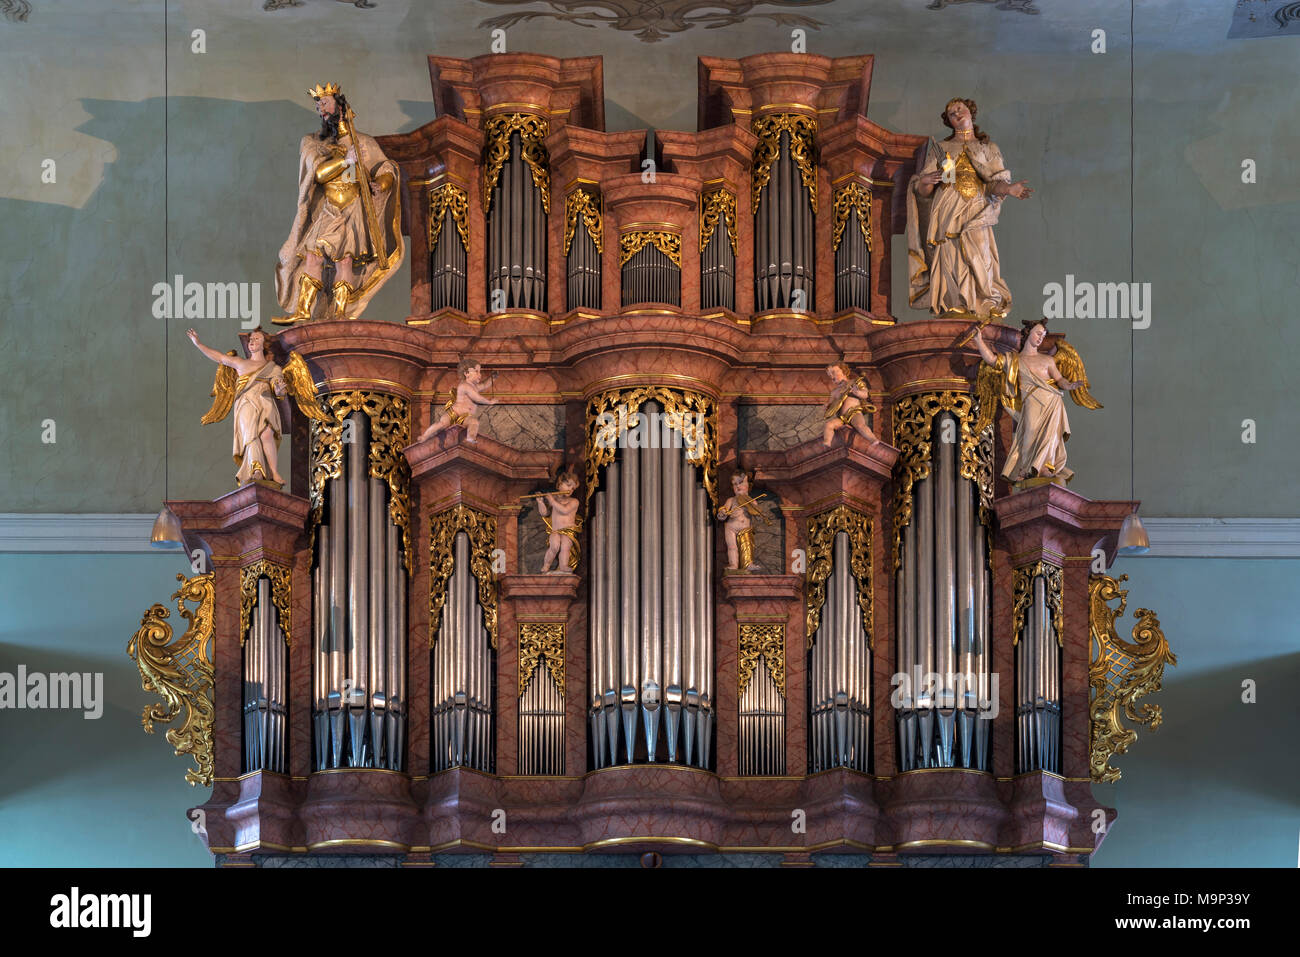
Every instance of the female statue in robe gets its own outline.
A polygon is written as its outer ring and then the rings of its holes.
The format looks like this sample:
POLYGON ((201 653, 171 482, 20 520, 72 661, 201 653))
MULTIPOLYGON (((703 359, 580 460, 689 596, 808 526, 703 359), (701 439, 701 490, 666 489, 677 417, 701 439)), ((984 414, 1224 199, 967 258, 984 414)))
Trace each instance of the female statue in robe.
POLYGON ((933 316, 972 316, 1002 318, 1010 312, 1011 294, 1001 276, 999 256, 992 230, 999 218, 1003 199, 1009 195, 1023 200, 1033 192, 1023 181, 1012 182, 999 148, 973 123, 977 110, 974 100, 955 98, 948 103, 941 117, 954 133, 940 143, 930 139, 922 168, 910 180, 907 191, 910 306, 929 310, 933 316))

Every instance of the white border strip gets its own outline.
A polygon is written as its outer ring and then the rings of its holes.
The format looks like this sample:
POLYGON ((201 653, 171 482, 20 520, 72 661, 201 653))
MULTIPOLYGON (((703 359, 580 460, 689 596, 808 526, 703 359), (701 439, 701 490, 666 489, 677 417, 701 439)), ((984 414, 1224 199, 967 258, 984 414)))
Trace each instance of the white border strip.
MULTIPOLYGON (((158 553, 148 542, 155 515, 123 513, 0 513, 0 553, 158 553)), ((1300 558, 1300 519, 1212 518, 1143 518, 1153 546, 1147 557, 1210 558, 1300 558)))
POLYGON ((159 553, 150 543, 155 514, 106 513, 0 513, 0 553, 159 553))

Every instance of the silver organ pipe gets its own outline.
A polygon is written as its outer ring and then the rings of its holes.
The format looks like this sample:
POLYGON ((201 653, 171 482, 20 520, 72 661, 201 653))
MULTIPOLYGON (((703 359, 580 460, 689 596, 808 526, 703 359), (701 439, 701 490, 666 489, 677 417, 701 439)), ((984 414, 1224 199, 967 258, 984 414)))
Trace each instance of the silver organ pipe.
POLYGON ((990 592, 986 532, 978 517, 978 493, 974 483, 960 474, 960 422, 946 411, 933 418, 929 475, 913 485, 913 519, 901 535, 901 565, 896 581, 899 673, 905 675, 897 714, 900 770, 934 767, 956 767, 989 770, 989 721, 982 718, 991 694, 988 653, 990 592))
POLYGON ((1017 772, 1045 771, 1060 773, 1060 647, 1048 594, 1048 580, 1041 572, 1032 577, 1029 604, 1025 612, 1025 623, 1016 648, 1017 772))
POLYGON ((564 708, 563 699, 547 659, 542 658, 535 667, 519 703, 519 773, 525 775, 562 775, 564 771, 564 708))
POLYGON ((698 468, 686 458, 680 433, 661 426, 659 405, 649 402, 639 412, 650 447, 619 449, 592 500, 592 579, 590 584, 591 750, 594 768, 645 761, 664 761, 708 768, 713 731, 711 566, 712 524, 698 468))
POLYGON ((467 532, 458 532, 453 545, 453 571, 447 583, 447 593, 438 634, 432 654, 431 762, 433 772, 464 766, 487 772, 495 770, 492 731, 495 661, 478 596, 476 579, 471 568, 471 544, 467 532))
POLYGON ((430 251, 430 305, 433 312, 452 307, 467 312, 467 282, 468 276, 467 253, 451 209, 447 208, 443 213, 437 243, 430 251))
POLYGON ((567 308, 571 310, 577 308, 599 309, 601 304, 601 255, 594 241, 580 221, 574 232, 566 263, 567 283, 567 308))
POLYGON ((781 131, 778 154, 772 163, 769 180, 760 193, 759 204, 755 212, 755 247, 756 311, 799 306, 794 297, 796 290, 802 293, 802 309, 814 309, 814 224, 808 189, 790 152, 790 133, 781 131))
POLYGON ((656 246, 647 243, 624 263, 621 271, 622 305, 627 306, 637 303, 650 302, 681 306, 681 269, 676 263, 656 246))
POLYGON ((348 417, 351 441, 344 442, 339 477, 326 480, 323 524, 317 528, 316 563, 312 571, 313 709, 313 770, 348 767, 376 767, 397 770, 404 768, 406 665, 406 572, 401 551, 401 533, 387 512, 391 494, 386 481, 369 476, 370 418, 359 409, 348 417))
POLYGON ((272 601, 270 580, 264 576, 257 581, 256 598, 243 648, 244 681, 243 728, 243 772, 266 771, 285 773, 287 768, 286 741, 287 666, 286 659, 287 649, 277 610, 272 601))
POLYGON ((835 253, 835 306, 837 311, 852 309, 868 310, 870 306, 870 251, 863 236, 857 209, 852 207, 847 215, 839 246, 835 253))
MULTIPOLYGON (((858 583, 851 570, 849 536, 840 531, 833 541, 831 570, 826 583, 825 601, 809 655, 810 730, 809 771, 814 773, 837 767, 845 767, 864 772, 870 771, 871 657, 859 599, 858 583)), ((784 726, 782 702, 780 728, 784 726)))
POLYGON ((503 164, 490 196, 490 208, 488 214, 488 308, 493 311, 499 303, 502 307, 545 311, 547 307, 546 284, 546 213, 543 207, 541 192, 533 182, 531 171, 522 157, 522 143, 519 132, 510 134, 510 156, 503 164))
POLYGON ((760 655, 748 684, 740 700, 739 756, 738 769, 741 776, 762 776, 785 774, 784 736, 785 732, 785 701, 768 667, 765 655, 760 655))

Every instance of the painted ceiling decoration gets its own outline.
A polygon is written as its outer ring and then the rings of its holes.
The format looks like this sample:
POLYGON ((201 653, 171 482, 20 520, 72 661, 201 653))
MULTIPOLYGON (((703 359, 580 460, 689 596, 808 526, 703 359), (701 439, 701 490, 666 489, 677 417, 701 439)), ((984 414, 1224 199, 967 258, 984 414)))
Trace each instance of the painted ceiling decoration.
POLYGON ((1300 2, 1287 2, 1283 0, 1236 0, 1231 25, 1227 35, 1229 39, 1247 39, 1286 36, 1300 36, 1300 2))
MULTIPOLYGON (((819 29, 824 23, 806 15, 784 12, 753 12, 756 7, 781 7, 825 5, 833 0, 543 0, 553 9, 544 11, 524 10, 502 14, 482 21, 479 27, 503 29, 538 18, 548 18, 590 27, 603 24, 617 30, 632 32, 644 42, 655 42, 696 27, 716 29, 756 19, 768 19, 779 25, 819 29)), ((481 0, 485 3, 503 6, 524 6, 528 0, 481 0)))
POLYGON ((25 22, 31 11, 31 4, 26 0, 0 0, 0 13, 8 20, 14 22, 25 22))
POLYGON ((986 4, 995 3, 998 10, 1018 12, 1028 14, 1038 14, 1042 11, 1035 6, 1035 0, 934 0, 927 5, 927 9, 939 10, 952 5, 973 2, 977 2, 986 4))

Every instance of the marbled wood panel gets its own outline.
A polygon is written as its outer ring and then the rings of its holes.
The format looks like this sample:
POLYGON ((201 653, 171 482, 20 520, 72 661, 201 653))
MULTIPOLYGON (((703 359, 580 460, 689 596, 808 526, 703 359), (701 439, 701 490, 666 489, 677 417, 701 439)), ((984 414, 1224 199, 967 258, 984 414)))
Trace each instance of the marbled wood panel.
POLYGON ((495 773, 509 775, 518 773, 518 622, 516 616, 516 603, 512 601, 500 601, 499 609, 497 649, 492 657, 495 667, 495 677, 492 692, 495 705, 492 721, 493 759, 491 766, 495 773))
POLYGON ((777 451, 793 447, 821 436, 824 421, 822 407, 817 405, 761 405, 743 404, 738 406, 738 445, 741 450, 777 451))
MULTIPOLYGON (((738 684, 739 650, 738 624, 734 608, 730 602, 719 600, 715 599, 714 624, 714 682, 715 742, 713 756, 716 773, 722 776, 734 776, 738 774, 738 684)), ((715 562, 721 561, 715 556, 715 562)))
POLYGON ((520 450, 561 449, 565 448, 565 410, 563 405, 503 405, 490 406, 481 416, 481 431, 506 446, 520 450))
POLYGON ((289 774, 302 777, 310 773, 313 755, 312 720, 313 658, 312 553, 308 548, 296 553, 291 582, 292 643, 285 651, 288 661, 287 699, 286 706, 288 762, 287 767, 289 774))
POLYGON ((998 678, 998 712, 993 721, 990 739, 991 768, 998 777, 1008 777, 1016 773, 1015 760, 1017 745, 1015 671, 1015 648, 1011 645, 1014 628, 1013 605, 1013 569, 1010 563, 1010 555, 1003 543, 1004 536, 994 536, 992 587, 990 615, 990 672, 998 678))
MULTIPOLYGON (((754 505, 762 514, 751 519, 754 536, 755 559, 764 574, 783 574, 787 571, 785 556, 783 518, 778 506, 783 502, 776 493, 756 484, 750 494, 755 497, 765 493, 769 496, 754 505), (765 522, 764 517, 772 524, 765 522)), ((720 522, 715 537, 722 539, 722 526, 720 522)), ((722 546, 725 553, 725 539, 722 546)), ((731 491, 727 490, 728 498, 731 491)))
POLYGON ((570 603, 565 638, 565 680, 564 699, 565 721, 565 774, 572 776, 580 775, 588 771, 588 710, 590 698, 588 644, 587 636, 588 622, 588 578, 584 575, 579 586, 577 597, 570 603))
MULTIPOLYGON (((537 500, 527 500, 518 517, 519 567, 517 571, 521 574, 530 574, 539 573, 548 547, 549 535, 536 505, 537 500)), ((583 554, 580 559, 579 574, 585 569, 587 556, 583 554)))

